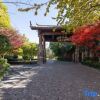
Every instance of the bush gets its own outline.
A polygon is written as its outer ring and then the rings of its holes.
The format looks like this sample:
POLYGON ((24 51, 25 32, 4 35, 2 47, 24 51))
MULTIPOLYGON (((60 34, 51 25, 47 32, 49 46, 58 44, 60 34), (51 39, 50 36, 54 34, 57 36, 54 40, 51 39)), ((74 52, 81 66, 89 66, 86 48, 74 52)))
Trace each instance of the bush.
POLYGON ((5 58, 6 59, 9 61, 16 61, 17 59, 17 57, 16 56, 12 56, 6 55, 5 58))
POLYGON ((1 58, 0 61, 0 78, 2 78, 6 72, 7 72, 10 65, 8 64, 6 59, 1 58))
POLYGON ((100 69, 100 61, 99 63, 98 58, 85 58, 82 63, 82 64, 87 65, 94 68, 100 69))
POLYGON ((27 56, 23 56, 23 59, 25 60, 29 60, 31 59, 27 56))

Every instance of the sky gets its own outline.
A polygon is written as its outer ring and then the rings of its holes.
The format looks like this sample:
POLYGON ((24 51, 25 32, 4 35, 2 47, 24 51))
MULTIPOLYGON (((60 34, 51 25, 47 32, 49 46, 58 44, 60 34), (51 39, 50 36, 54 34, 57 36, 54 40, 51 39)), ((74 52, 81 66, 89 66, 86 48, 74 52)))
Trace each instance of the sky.
MULTIPOLYGON (((34 11, 32 10, 28 12, 19 12, 17 9, 21 7, 27 7, 24 5, 20 5, 18 6, 11 4, 6 3, 6 4, 8 7, 8 11, 10 15, 10 18, 12 26, 22 34, 26 34, 24 35, 30 40, 28 41, 38 43, 38 35, 37 31, 35 31, 31 30, 29 26, 30 26, 30 20, 35 27, 36 25, 36 23, 40 25, 56 25, 57 23, 56 21, 51 18, 54 17, 55 17, 57 12, 54 8, 55 7, 52 7, 49 14, 47 14, 49 15, 45 17, 44 15, 45 11, 45 10, 44 6, 43 8, 39 10, 39 12, 37 16, 34 15, 34 11)), ((46 2, 49 0, 18 0, 20 1, 24 2, 27 1, 31 1, 33 3, 41 3, 46 2)), ((3 0, 4 2, 9 1, 13 1, 11 0, 3 0)), ((17 0, 15 0, 15 1, 19 1, 17 0)))

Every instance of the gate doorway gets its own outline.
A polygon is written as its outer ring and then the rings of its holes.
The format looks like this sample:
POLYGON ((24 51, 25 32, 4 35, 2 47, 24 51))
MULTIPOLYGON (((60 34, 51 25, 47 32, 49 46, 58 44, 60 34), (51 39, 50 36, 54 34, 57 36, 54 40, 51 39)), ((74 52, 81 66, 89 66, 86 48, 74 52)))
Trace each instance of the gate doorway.
POLYGON ((38 31, 39 43, 38 58, 38 63, 46 63, 46 44, 45 46, 46 42, 71 42, 69 37, 73 34, 70 33, 69 35, 68 32, 65 30, 63 30, 65 29, 60 26, 48 26, 50 25, 43 26, 45 25, 32 26, 31 21, 30 23, 30 28, 33 30, 37 30, 38 31))

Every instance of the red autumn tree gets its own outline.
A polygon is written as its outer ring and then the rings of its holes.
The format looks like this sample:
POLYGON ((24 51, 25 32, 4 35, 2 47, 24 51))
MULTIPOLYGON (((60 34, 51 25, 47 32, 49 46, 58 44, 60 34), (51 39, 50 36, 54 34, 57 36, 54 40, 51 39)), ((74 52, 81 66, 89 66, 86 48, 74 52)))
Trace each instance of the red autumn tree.
POLYGON ((13 49, 16 49, 22 46, 23 44, 23 35, 22 37, 19 33, 18 35, 18 32, 12 29, 4 28, 0 28, 0 35, 2 35, 6 37, 7 37, 7 38, 13 49))
POLYGON ((99 51, 100 53, 100 21, 97 22, 91 25, 85 25, 80 27, 76 29, 72 37, 71 38, 72 41, 75 45, 80 46, 88 47, 90 49, 96 51, 94 52, 98 52, 99 51))

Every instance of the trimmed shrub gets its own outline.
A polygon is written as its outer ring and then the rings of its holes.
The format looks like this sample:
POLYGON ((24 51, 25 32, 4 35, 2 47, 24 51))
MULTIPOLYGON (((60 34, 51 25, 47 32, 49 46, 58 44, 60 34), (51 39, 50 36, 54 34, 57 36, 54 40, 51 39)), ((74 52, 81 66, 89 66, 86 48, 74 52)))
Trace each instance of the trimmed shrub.
POLYGON ((100 69, 100 61, 99 63, 98 58, 91 58, 87 57, 89 58, 85 58, 82 63, 82 64, 87 65, 94 68, 100 69))
POLYGON ((4 75, 5 73, 6 75, 6 71, 7 72, 9 67, 11 66, 8 64, 6 59, 1 58, 0 61, 0 80, 4 75))

